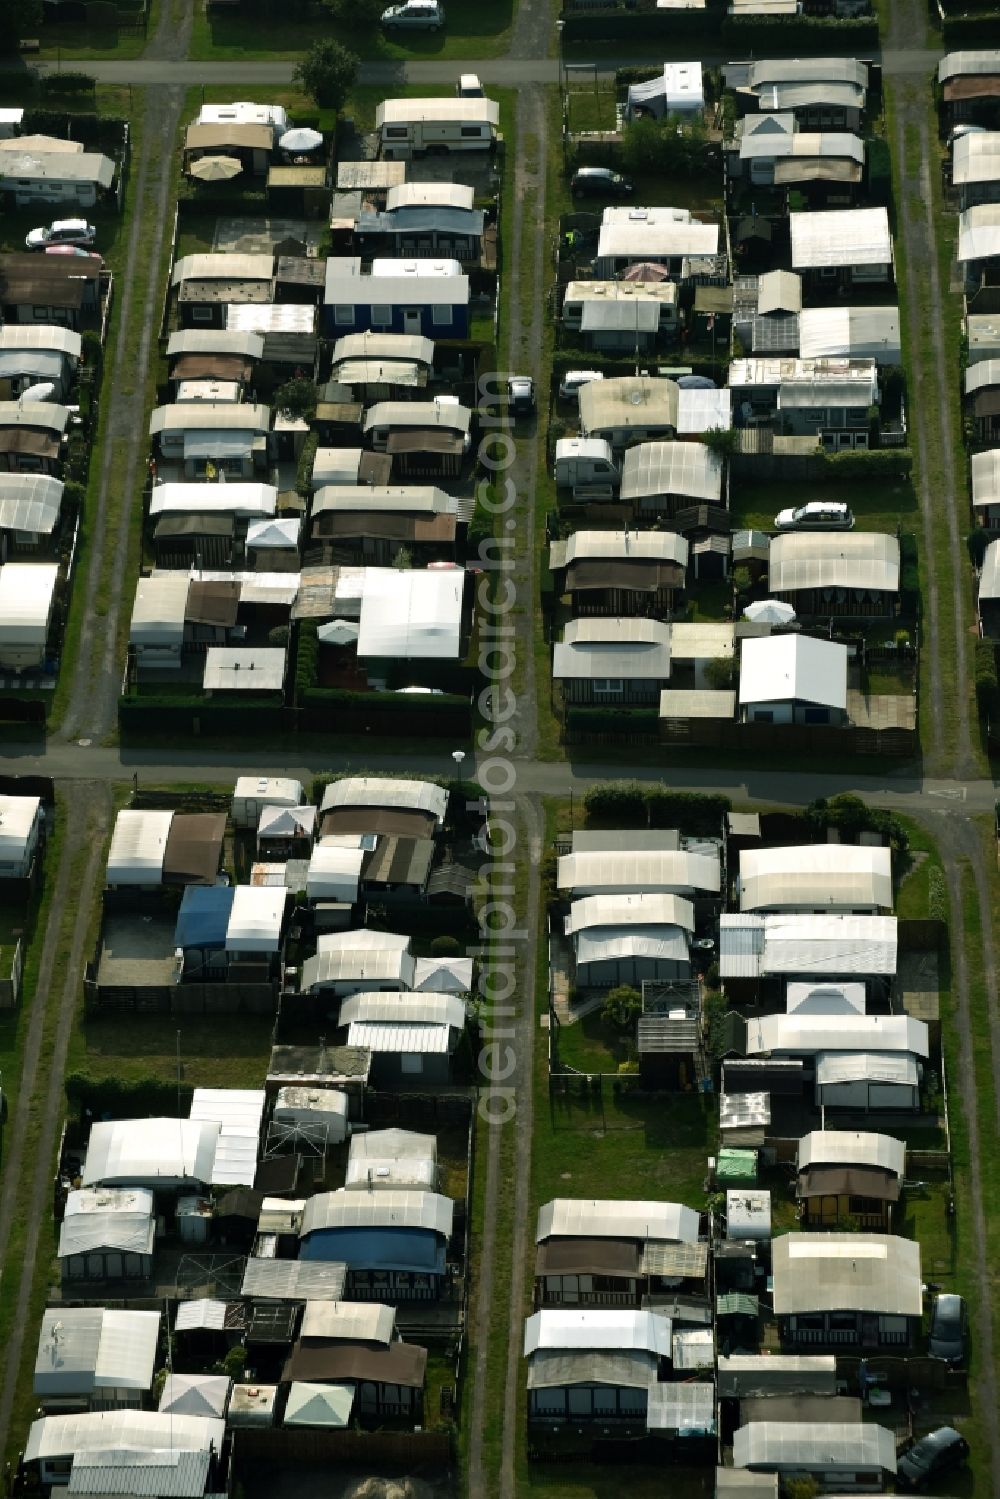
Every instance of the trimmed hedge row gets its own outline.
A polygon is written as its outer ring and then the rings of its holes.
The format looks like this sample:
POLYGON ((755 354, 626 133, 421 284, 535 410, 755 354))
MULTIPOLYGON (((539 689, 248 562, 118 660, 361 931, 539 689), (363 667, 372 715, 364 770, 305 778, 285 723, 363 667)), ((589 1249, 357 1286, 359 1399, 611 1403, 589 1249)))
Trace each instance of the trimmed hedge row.
POLYGON ((1000 683, 998 677, 995 646, 988 640, 978 639, 976 643, 975 654, 975 688, 977 704, 980 715, 984 717, 995 716, 1000 706, 1000 683))
POLYGON ((65 1078, 65 1093, 70 1107, 80 1119, 131 1119, 149 1117, 187 1117, 194 1088, 189 1084, 151 1076, 126 1081, 115 1076, 96 1078, 85 1072, 72 1072, 65 1078))
POLYGON ((215 702, 198 696, 178 697, 145 694, 119 699, 118 711, 120 730, 141 734, 199 734, 207 736, 245 735, 251 738, 280 733, 286 728, 285 711, 282 705, 266 699, 249 699, 236 703, 215 702))
POLYGON ((848 479, 866 475, 872 475, 885 477, 900 476, 908 477, 913 469, 913 454, 908 448, 895 448, 832 452, 821 450, 820 462, 828 470, 830 479, 848 479))
POLYGON ((675 829, 689 836, 716 836, 721 832, 723 818, 731 809, 731 800, 723 795, 672 791, 660 786, 624 781, 594 785, 585 794, 585 812, 588 825, 665 829, 675 829))
POLYGON ((732 17, 721 13, 714 19, 701 12, 609 8, 605 11, 581 13, 562 12, 564 42, 607 40, 626 46, 631 42, 647 39, 693 42, 702 41, 734 50, 738 55, 780 55, 792 52, 850 54, 879 47, 878 22, 874 16, 850 21, 824 17, 787 16, 783 17, 732 17))
POLYGON ((966 14, 945 16, 941 25, 942 40, 946 47, 958 47, 981 43, 995 45, 1000 34, 1000 9, 988 13, 966 14))

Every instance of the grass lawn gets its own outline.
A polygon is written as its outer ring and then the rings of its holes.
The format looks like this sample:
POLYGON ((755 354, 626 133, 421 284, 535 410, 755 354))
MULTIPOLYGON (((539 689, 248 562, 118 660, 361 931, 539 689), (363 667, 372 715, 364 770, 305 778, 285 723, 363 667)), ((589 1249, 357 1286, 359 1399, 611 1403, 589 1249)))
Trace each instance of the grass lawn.
POLYGON ((781 509, 802 503, 806 500, 848 502, 855 513, 857 529, 895 532, 898 524, 906 531, 915 531, 919 522, 916 496, 909 480, 896 478, 887 481, 871 478, 842 482, 824 480, 805 483, 772 481, 757 483, 739 482, 732 485, 730 500, 733 530, 745 527, 773 530, 774 517, 781 509))
POLYGON ((930 896, 932 882, 942 889, 944 878, 940 857, 934 842, 921 825, 906 818, 900 818, 909 838, 909 851, 902 861, 897 861, 895 912, 898 918, 923 920, 934 914, 946 917, 946 910, 932 912, 930 896))
POLYGON ((602 1018, 600 1010, 595 1010, 572 1024, 558 1027, 556 1031, 559 1062, 580 1071, 595 1073, 617 1073, 619 1063, 628 1059, 636 1053, 628 1035, 607 1024, 602 1018))
POLYGON ((261 1088, 269 1059, 273 1022, 269 1016, 218 1015, 208 1017, 120 1014, 91 1018, 81 1017, 71 1040, 67 1072, 82 1071, 96 1078, 114 1076, 127 1081, 151 1076, 173 1080, 176 1075, 176 1051, 179 1032, 182 1080, 193 1086, 261 1088))
POLYGON ((440 33, 409 33, 402 42, 391 39, 378 28, 348 29, 326 16, 305 20, 293 18, 273 22, 242 14, 209 16, 200 0, 195 13, 190 55, 193 60, 238 60, 243 59, 294 60, 318 40, 335 36, 365 60, 448 59, 481 59, 502 55, 508 48, 514 8, 512 0, 448 0, 446 28, 440 33))

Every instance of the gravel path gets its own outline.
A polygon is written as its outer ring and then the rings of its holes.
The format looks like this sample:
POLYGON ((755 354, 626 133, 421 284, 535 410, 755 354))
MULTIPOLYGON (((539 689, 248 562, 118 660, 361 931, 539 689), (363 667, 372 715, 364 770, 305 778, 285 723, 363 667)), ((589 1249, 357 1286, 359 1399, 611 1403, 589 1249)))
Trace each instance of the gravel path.
POLYGON ((92 910, 89 900, 75 901, 68 884, 74 863, 83 850, 88 850, 85 870, 79 888, 89 892, 99 886, 101 860, 111 821, 112 798, 109 786, 87 785, 71 810, 46 937, 42 967, 32 1004, 32 1026, 43 1030, 51 995, 58 990, 60 1001, 50 1053, 39 1077, 36 1052, 33 1068, 22 1073, 15 1126, 24 1129, 30 1116, 42 1120, 31 1163, 23 1161, 24 1133, 20 1133, 18 1159, 8 1161, 2 1196, 5 1255, 11 1214, 16 1207, 28 1225, 22 1252, 14 1316, 0 1374, 0 1453, 6 1452, 14 1397, 24 1360, 31 1356, 31 1345, 25 1346, 26 1337, 36 1335, 29 1313, 34 1280, 38 1262, 41 1226, 52 1210, 52 1178, 58 1135, 66 1111, 63 1084, 69 1042, 80 993, 80 980, 92 910), (75 909, 70 949, 64 969, 56 976, 52 971, 65 911, 75 909))

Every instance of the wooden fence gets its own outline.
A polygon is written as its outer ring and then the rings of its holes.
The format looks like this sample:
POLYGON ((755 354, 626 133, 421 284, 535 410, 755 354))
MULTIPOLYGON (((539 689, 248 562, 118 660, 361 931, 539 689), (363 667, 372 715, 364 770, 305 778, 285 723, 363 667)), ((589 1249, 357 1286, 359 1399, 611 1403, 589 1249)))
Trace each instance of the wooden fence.
POLYGON ((342 1431, 283 1428, 237 1430, 234 1434, 234 1466, 237 1478, 265 1463, 286 1468, 299 1464, 340 1464, 344 1466, 370 1467, 382 1472, 390 1468, 425 1474, 432 1470, 445 1472, 452 1462, 451 1439, 447 1432, 342 1431))

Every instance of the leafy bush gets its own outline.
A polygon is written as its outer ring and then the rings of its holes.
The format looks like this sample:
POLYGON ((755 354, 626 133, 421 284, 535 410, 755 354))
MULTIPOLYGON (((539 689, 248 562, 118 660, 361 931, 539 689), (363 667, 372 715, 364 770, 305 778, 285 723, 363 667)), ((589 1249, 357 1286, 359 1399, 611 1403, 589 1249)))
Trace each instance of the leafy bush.
POLYGON ((995 648, 990 641, 980 639, 976 641, 975 654, 975 687, 977 703, 980 714, 985 717, 996 714, 1000 700, 995 648))
POLYGON ((897 817, 885 809, 869 807, 861 798, 852 793, 841 793, 829 799, 817 799, 806 808, 806 818, 821 836, 830 828, 855 838, 862 832, 875 832, 885 837, 893 851, 898 854, 905 852, 909 845, 907 832, 897 817))
POLYGON ((318 629, 316 620, 307 618, 300 622, 297 640, 294 686, 294 701, 301 703, 310 690, 314 688, 318 679, 318 660, 319 652, 318 629))
POLYGON ((297 467, 296 478, 296 492, 305 497, 309 497, 312 493, 312 475, 319 443, 319 435, 311 432, 304 440, 297 467))
POLYGON ((706 128, 700 116, 688 121, 672 113, 661 121, 645 117, 630 122, 624 129, 621 151, 622 164, 629 173, 641 174, 660 172, 673 177, 689 177, 705 171, 706 128))
POLYGON ((317 391, 313 381, 299 376, 288 381, 275 391, 272 403, 273 408, 284 415, 311 420, 315 415, 317 403, 317 391))
POLYGON ((928 918, 947 922, 949 909, 947 886, 942 869, 936 864, 930 866, 928 874, 928 918))
POLYGON ((193 1092, 191 1085, 181 1083, 179 1091, 176 1080, 151 1076, 126 1081, 115 1076, 96 1078, 85 1072, 72 1072, 65 1078, 65 1091, 70 1108, 84 1121, 104 1118, 123 1119, 157 1116, 172 1117, 187 1117, 193 1092))
POLYGON ((622 985, 609 990, 602 1006, 601 1015, 604 1022, 622 1031, 628 1030, 635 1025, 642 1012, 642 999, 639 991, 630 986, 622 985))
POLYGON ((434 938, 431 943, 431 952, 434 957, 452 957, 462 955, 462 946, 453 935, 443 934, 434 938))
POLYGON ((584 798, 585 814, 588 824, 604 823, 616 827, 646 827, 648 823, 644 788, 637 783, 623 781, 600 784, 588 788, 584 798))
POLYGON ((64 71, 47 75, 40 79, 40 89, 43 94, 87 93, 96 91, 96 78, 84 72, 64 71))
POLYGON ((332 38, 325 38, 314 43, 295 69, 293 77, 320 108, 342 110, 357 78, 360 62, 357 55, 332 38))
POLYGON ((893 448, 832 452, 822 449, 815 455, 821 467, 829 472, 829 477, 833 479, 846 479, 866 475, 885 477, 894 476, 907 477, 912 472, 913 460, 912 452, 905 448, 893 448))
POLYGON ((705 665, 704 672, 705 681, 708 687, 717 690, 728 690, 734 686, 736 679, 736 663, 734 657, 719 657, 708 661, 705 665))

